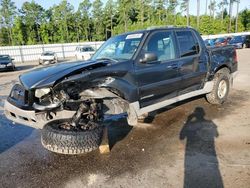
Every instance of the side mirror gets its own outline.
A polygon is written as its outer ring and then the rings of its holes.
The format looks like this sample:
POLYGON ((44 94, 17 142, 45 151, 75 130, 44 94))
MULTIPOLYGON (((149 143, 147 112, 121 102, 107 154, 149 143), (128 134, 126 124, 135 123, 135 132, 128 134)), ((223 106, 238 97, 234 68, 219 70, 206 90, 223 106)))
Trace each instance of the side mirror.
POLYGON ((12 58, 11 58, 12 61, 16 59, 12 58))
POLYGON ((140 63, 144 63, 151 62, 159 60, 158 59, 157 55, 154 53, 145 53, 143 58, 140 59, 140 63))

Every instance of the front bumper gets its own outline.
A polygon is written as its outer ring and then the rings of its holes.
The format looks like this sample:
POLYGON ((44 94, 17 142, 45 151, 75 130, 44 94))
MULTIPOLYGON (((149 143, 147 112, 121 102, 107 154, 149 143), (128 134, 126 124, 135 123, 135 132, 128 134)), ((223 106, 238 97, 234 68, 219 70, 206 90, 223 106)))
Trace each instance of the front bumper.
POLYGON ((47 62, 51 63, 52 62, 56 62, 56 59, 54 58, 50 59, 39 59, 39 63, 43 63, 47 62))
POLYGON ((39 128, 39 125, 37 123, 37 118, 35 114, 35 111, 31 110, 24 110, 17 107, 13 105, 8 101, 7 100, 5 101, 4 112, 6 117, 12 121, 16 122, 17 123, 29 126, 35 128, 39 128))
POLYGON ((6 117, 10 120, 19 124, 21 124, 34 128, 38 129, 42 129, 44 126, 46 124, 51 121, 59 119, 71 118, 73 116, 75 112, 73 111, 69 111, 65 110, 56 112, 54 112, 52 116, 50 114, 50 119, 47 118, 48 116, 47 112, 37 112, 34 110, 24 110, 15 106, 8 101, 7 100, 5 101, 4 112, 6 117))
POLYGON ((0 71, 4 71, 13 70, 14 68, 14 66, 4 66, 6 67, 1 66, 0 69, 0 71))

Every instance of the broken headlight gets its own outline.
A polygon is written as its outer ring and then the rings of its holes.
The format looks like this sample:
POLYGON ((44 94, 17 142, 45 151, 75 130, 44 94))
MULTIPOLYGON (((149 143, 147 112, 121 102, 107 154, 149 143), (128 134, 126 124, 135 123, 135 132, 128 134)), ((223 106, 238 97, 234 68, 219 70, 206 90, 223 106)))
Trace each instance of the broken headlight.
POLYGON ((40 89, 36 89, 35 92, 35 97, 40 98, 49 93, 51 90, 50 88, 44 88, 40 89))

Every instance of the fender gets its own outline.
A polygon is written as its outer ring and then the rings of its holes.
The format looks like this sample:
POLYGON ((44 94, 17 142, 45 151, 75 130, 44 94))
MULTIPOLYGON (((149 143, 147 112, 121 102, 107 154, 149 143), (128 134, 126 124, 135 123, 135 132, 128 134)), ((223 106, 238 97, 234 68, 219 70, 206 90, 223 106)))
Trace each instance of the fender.
POLYGON ((110 90, 117 91, 123 98, 129 102, 133 102, 138 100, 138 90, 136 85, 136 81, 133 78, 133 64, 130 60, 130 62, 126 62, 115 64, 111 66, 107 66, 96 69, 89 71, 83 72, 79 74, 73 75, 62 80, 57 83, 54 87, 55 91, 58 88, 63 88, 67 87, 66 85, 71 83, 76 84, 78 84, 83 90, 92 87, 102 87, 107 88, 110 90))
POLYGON ((233 58, 236 54, 235 49, 231 46, 226 46, 228 47, 223 47, 223 49, 219 47, 218 47, 211 49, 210 50, 210 63, 211 61, 210 67, 209 74, 210 72, 209 79, 207 80, 212 80, 216 72, 222 68, 226 67, 227 68, 229 69, 230 73, 233 73, 236 69, 237 71, 237 60, 236 60, 233 58))
POLYGON ((118 91, 121 96, 130 103, 131 103, 138 100, 138 90, 137 86, 124 80, 119 78, 110 77, 107 79, 112 80, 110 83, 102 85, 104 86, 102 87, 107 87, 109 89, 116 91, 118 91))

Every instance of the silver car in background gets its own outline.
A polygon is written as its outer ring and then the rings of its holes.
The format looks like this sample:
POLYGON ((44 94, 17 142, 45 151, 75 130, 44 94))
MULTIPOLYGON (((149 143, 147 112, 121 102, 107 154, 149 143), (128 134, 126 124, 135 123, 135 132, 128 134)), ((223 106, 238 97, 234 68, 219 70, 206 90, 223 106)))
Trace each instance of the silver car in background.
POLYGON ((51 51, 47 51, 45 52, 44 52, 40 55, 39 60, 39 64, 45 64, 43 65, 48 64, 56 63, 58 62, 58 58, 56 53, 51 51))
POLYGON ((80 47, 76 47, 75 54, 75 58, 78 60, 89 60, 91 57, 95 52, 94 48, 90 46, 84 46, 80 47))

